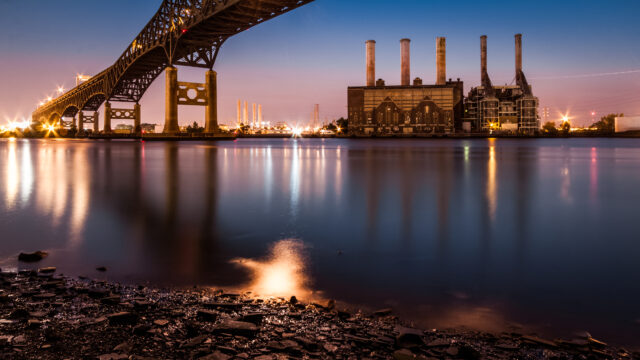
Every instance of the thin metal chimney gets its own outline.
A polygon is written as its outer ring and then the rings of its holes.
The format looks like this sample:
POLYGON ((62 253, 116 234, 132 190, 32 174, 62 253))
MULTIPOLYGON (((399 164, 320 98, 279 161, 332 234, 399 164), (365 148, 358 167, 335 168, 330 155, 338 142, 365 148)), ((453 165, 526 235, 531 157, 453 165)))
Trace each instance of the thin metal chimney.
POLYGON ((250 125, 248 121, 248 102, 246 101, 245 100, 244 105, 243 119, 244 125, 250 126, 248 125, 250 125))
POLYGON ((436 85, 445 85, 446 83, 446 37, 437 37, 437 78, 436 85))
POLYGON ((259 127, 257 122, 257 118, 256 103, 252 103, 252 122, 254 125, 254 127, 259 127))
POLYGON ((515 37, 515 41, 516 59, 515 57, 516 65, 516 76, 520 73, 522 72, 522 34, 516 34, 515 37))
POLYGON ((400 40, 401 46, 401 86, 409 86, 411 81, 410 76, 410 39, 405 38, 405 39, 400 40))
POLYGON ((486 78, 488 74, 487 65, 487 37, 488 36, 485 35, 481 36, 481 82, 483 85, 486 81, 486 78))
POLYGON ((242 124, 242 107, 241 100, 238 100, 237 105, 237 124, 238 126, 241 122, 242 124))
POLYGON ((366 41, 366 71, 367 81, 366 83, 368 87, 375 87, 375 76, 376 68, 375 51, 376 41, 372 40, 366 41))

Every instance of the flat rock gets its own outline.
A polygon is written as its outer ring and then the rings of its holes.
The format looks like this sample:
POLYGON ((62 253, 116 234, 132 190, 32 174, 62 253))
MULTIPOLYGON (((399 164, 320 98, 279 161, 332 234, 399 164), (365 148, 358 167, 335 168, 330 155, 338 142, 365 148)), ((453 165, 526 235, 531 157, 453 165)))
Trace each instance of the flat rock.
POLYGON ((228 333, 234 335, 249 336, 253 336, 260 330, 259 327, 252 323, 237 321, 229 320, 225 320, 215 326, 214 331, 217 333, 228 333))
POLYGON ((537 336, 530 335, 526 335, 521 338, 524 341, 526 341, 538 344, 547 346, 553 348, 557 347, 557 344, 551 341, 537 337, 537 336))
POLYGON ((138 315, 133 313, 127 312, 118 312, 120 313, 115 313, 107 315, 110 324, 115 325, 132 325, 137 323, 138 319, 138 315))
POLYGON ((373 313, 376 316, 385 316, 389 315, 394 311, 390 308, 385 308, 387 309, 382 309, 378 310, 373 313))
POLYGON ((261 324, 264 318, 265 314, 260 312, 254 312, 252 313, 248 313, 244 315, 240 318, 240 321, 252 323, 257 325, 261 324))
POLYGON ((215 302, 211 302, 209 303, 203 303, 202 306, 208 309, 230 310, 241 310, 243 306, 243 304, 239 303, 225 303, 215 302))
POLYGON ((428 345, 425 345, 430 348, 435 347, 447 347, 450 345, 450 341, 445 339, 436 339, 426 344, 428 345))
POLYGON ((231 356, 229 356, 219 351, 215 351, 214 353, 199 358, 199 360, 226 360, 231 359, 231 356))
POLYGON ((48 300, 56 297, 56 294, 52 293, 41 293, 34 295, 33 298, 39 300, 48 300))
POLYGON ((101 303, 109 305, 116 305, 120 303, 121 301, 121 300, 120 296, 112 295, 110 296, 108 296, 101 299, 100 300, 101 303))
POLYGON ((158 320, 154 320, 153 324, 157 326, 162 326, 160 327, 166 326, 169 322, 168 320, 162 319, 156 319, 158 320))
POLYGON ((213 311, 207 310, 198 310, 196 315, 198 319, 203 321, 214 322, 216 321, 218 317, 218 313, 213 311))
POLYGON ((393 353, 393 359, 398 360, 412 360, 416 358, 416 357, 410 350, 406 349, 400 349, 402 350, 398 350, 393 353))
POLYGON ((401 348, 413 348, 418 347, 424 345, 423 334, 421 330, 403 327, 400 327, 397 329, 399 333, 396 338, 396 345, 401 348))
POLYGON ((39 268, 38 271, 40 273, 54 273, 56 271, 56 267, 45 267, 43 268, 39 268))
POLYGON ((103 298, 111 295, 110 291, 106 289, 102 288, 91 288, 93 289, 89 289, 87 293, 90 298, 97 299, 103 298))
POLYGON ((48 256, 48 253, 43 251, 35 251, 37 252, 29 253, 20 253, 18 257, 18 260, 22 262, 37 262, 43 259, 48 256))
POLYGON ((117 360, 128 359, 129 357, 129 355, 123 354, 112 353, 110 354, 104 354, 97 357, 98 360, 117 360))

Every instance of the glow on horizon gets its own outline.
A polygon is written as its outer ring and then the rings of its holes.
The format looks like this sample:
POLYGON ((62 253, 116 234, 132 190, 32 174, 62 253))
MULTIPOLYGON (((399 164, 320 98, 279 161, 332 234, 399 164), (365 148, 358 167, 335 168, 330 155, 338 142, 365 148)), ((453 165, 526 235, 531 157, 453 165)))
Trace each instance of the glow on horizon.
MULTIPOLYGON (((364 41, 370 38, 378 40, 377 75, 391 84, 399 83, 399 46, 396 41, 403 37, 412 37, 412 76, 419 76, 429 84, 435 73, 434 38, 436 34, 448 37, 448 77, 463 79, 466 89, 479 84, 479 54, 478 37, 481 31, 489 36, 489 71, 495 84, 509 83, 513 77, 513 33, 524 33, 524 70, 543 106, 555 111, 572 108, 575 123, 592 123, 592 109, 603 115, 612 112, 622 112, 628 115, 640 114, 640 98, 630 96, 640 92, 639 48, 624 45, 634 41, 638 34, 634 16, 640 9, 640 2, 615 1, 615 5, 603 7, 595 0, 558 2, 542 0, 534 9, 524 3, 515 3, 508 7, 465 1, 461 3, 407 1, 403 6, 390 8, 384 3, 363 4, 336 0, 325 0, 310 4, 234 37, 226 43, 216 65, 219 76, 219 118, 221 123, 235 123, 235 98, 249 98, 269 106, 271 123, 307 118, 311 104, 321 103, 323 111, 320 119, 346 117, 346 86, 364 84, 364 41), (428 25, 404 22, 406 13, 422 13, 426 10, 435 15, 428 25), (384 30, 365 20, 383 14, 390 24, 384 30), (483 21, 489 13, 505 21, 496 24, 483 21), (617 23, 615 27, 594 27, 596 10, 598 23, 617 23), (452 22, 446 15, 456 11, 458 21, 452 22), (572 10, 576 16, 565 18, 566 10, 572 10), (529 11, 527 20, 515 15, 529 11), (540 19, 545 19, 545 27, 540 27, 540 19)), ((76 1, 80 6, 63 9, 52 3, 17 2, 2 9, 6 18, 6 35, 0 42, 4 52, 0 76, 13 86, 0 90, 0 107, 29 116, 42 96, 76 74, 98 73, 112 63, 132 41, 157 8, 157 3, 116 0, 108 3, 76 1), (71 12, 74 22, 58 24, 54 27, 41 19, 62 16, 61 11, 71 12), (110 19, 117 15, 122 24, 115 29, 110 19), (100 49, 87 50, 96 40, 101 44, 100 49), (79 51, 78 56, 68 57, 69 51, 79 51), (108 35, 95 29, 113 29, 108 35), (36 49, 38 56, 24 57, 36 49), (87 16, 87 13, 101 13, 100 17, 87 16), (122 14, 122 7, 132 10, 122 14)), ((142 99, 143 121, 161 124, 163 120, 163 80, 161 76, 142 99)), ((181 111, 181 124, 204 120, 203 111, 188 109, 181 111)), ((180 68, 180 80, 202 82, 202 71, 180 68)))

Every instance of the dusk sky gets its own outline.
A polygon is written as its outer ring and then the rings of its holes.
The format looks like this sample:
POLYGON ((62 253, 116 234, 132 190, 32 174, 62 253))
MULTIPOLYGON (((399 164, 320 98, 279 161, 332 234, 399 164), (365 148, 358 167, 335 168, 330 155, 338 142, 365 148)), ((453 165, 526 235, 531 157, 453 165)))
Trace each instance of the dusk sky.
MULTIPOLYGON (((219 123, 234 124, 236 115, 236 101, 240 99, 262 104, 266 122, 307 123, 315 103, 320 104, 322 120, 346 116, 347 86, 363 85, 365 81, 365 40, 377 40, 377 76, 391 85, 400 83, 400 38, 412 38, 412 78, 421 77, 426 84, 435 83, 435 37, 447 36, 448 77, 463 79, 466 91, 480 83, 479 37, 487 34, 489 47, 489 71, 494 85, 512 83, 514 79, 514 34, 523 33, 524 70, 542 107, 550 107, 553 118, 568 110, 578 124, 591 124, 591 110, 601 115, 611 112, 640 115, 640 29, 640 0, 565 1, 489 1, 404 0, 392 1, 317 0, 312 3, 233 37, 224 45, 215 68, 218 73, 219 123)), ((72 87, 77 73, 95 74, 113 64, 157 10, 161 0, 117 0, 103 1, 71 0, 0 0, 0 118, 29 117, 39 101, 54 94, 57 86, 72 87)), ((160 76, 141 101, 143 122, 162 124, 164 120, 164 76, 160 76)), ((180 124, 196 121, 203 123, 204 108, 180 108, 180 124)), ((204 82, 204 69, 179 68, 179 81, 204 82)))

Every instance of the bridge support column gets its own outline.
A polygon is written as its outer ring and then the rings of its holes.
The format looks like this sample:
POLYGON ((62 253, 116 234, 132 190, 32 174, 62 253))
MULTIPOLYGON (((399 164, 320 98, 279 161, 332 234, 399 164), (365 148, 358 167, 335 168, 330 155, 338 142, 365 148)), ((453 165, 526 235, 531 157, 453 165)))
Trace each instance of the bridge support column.
POLYGON ((105 104, 105 114, 104 119, 105 117, 104 128, 104 133, 111 133, 111 120, 112 112, 111 105, 108 101, 105 104))
POLYGON ((166 68, 166 84, 165 123, 163 132, 166 134, 175 134, 179 132, 178 117, 178 92, 177 69, 171 66, 166 68))
POLYGON ((205 133, 212 134, 218 132, 217 109, 217 72, 210 70, 206 72, 206 83, 205 81, 206 88, 207 104, 205 108, 205 133))
POLYGON ((98 134, 99 132, 99 112, 95 111, 97 112, 94 112, 94 121, 93 132, 94 134, 98 134))
POLYGON ((78 128, 77 126, 78 131, 77 134, 82 134, 84 130, 84 115, 82 110, 81 109, 78 113, 78 128))
POLYGON ((134 106, 134 133, 136 134, 140 134, 141 132, 141 109, 140 104, 136 103, 134 106))

